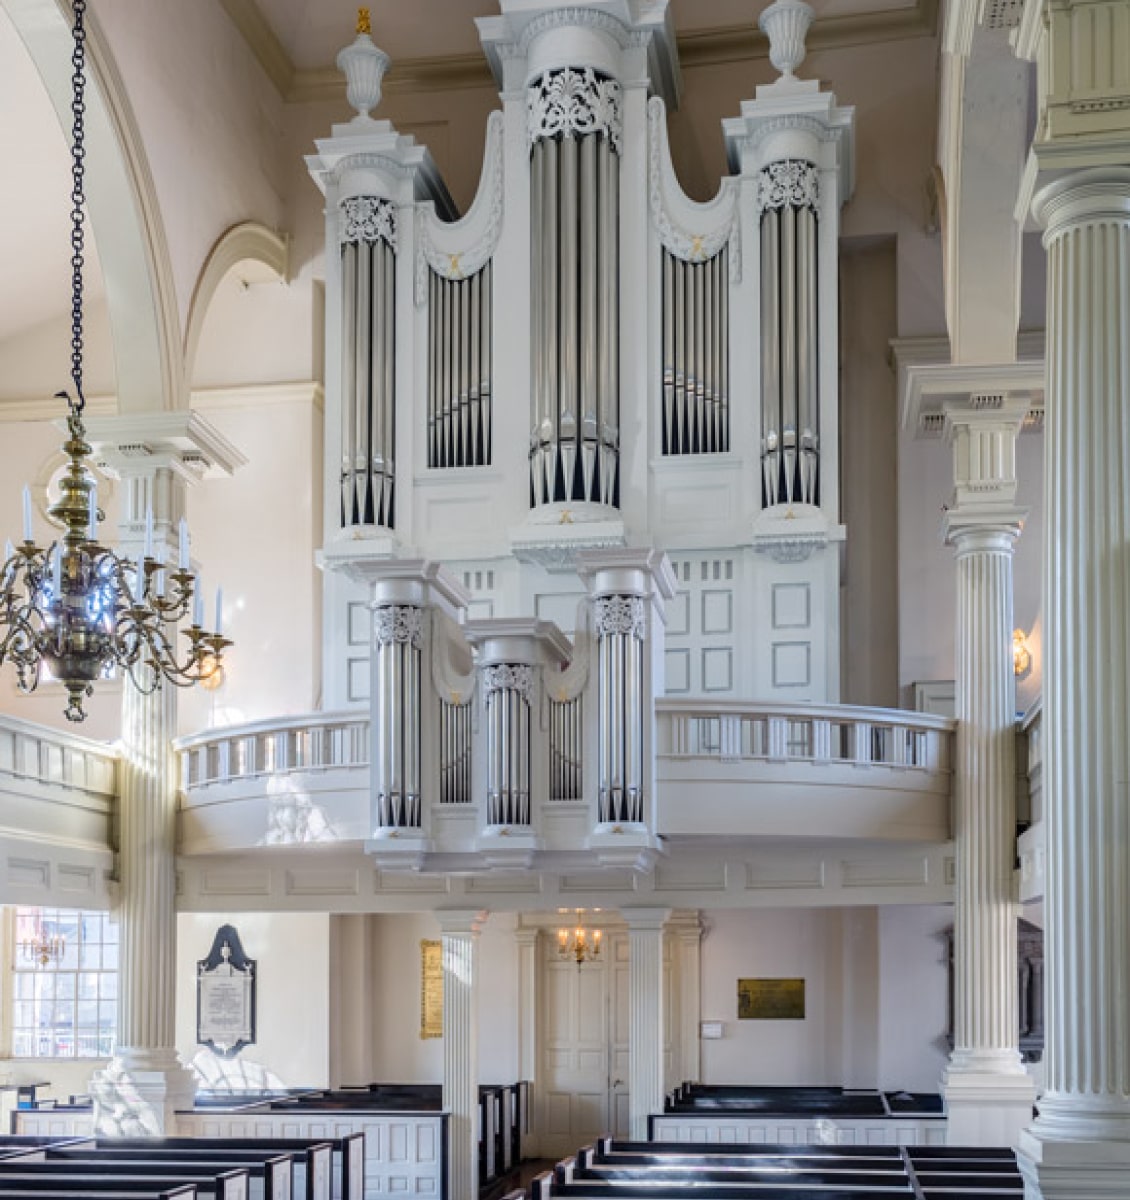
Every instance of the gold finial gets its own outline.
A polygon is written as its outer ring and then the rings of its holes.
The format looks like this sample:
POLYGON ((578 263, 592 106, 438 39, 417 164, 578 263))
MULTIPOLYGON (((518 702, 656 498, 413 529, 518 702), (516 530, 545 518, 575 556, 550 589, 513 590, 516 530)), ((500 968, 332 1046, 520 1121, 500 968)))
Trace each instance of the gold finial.
POLYGON ((367 35, 371 34, 370 8, 366 7, 359 7, 358 14, 356 32, 359 36, 363 34, 367 35))

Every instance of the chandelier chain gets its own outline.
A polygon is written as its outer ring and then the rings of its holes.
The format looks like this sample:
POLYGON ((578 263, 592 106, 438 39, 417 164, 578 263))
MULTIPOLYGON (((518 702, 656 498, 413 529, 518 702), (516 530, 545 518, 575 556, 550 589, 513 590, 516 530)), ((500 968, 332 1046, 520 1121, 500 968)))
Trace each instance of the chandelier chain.
POLYGON ((72 190, 71 194, 72 302, 71 373, 75 391, 75 399, 67 398, 73 412, 81 414, 84 408, 83 373, 84 338, 83 321, 84 216, 85 200, 85 137, 86 35, 85 20, 86 0, 73 0, 72 103, 72 190))

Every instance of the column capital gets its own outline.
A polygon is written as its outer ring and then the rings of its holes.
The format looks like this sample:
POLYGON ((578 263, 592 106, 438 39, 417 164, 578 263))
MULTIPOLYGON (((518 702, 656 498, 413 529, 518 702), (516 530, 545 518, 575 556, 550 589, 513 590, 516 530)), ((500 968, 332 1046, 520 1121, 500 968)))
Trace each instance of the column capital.
POLYGON ((1032 203, 1032 212, 1035 219, 1044 229, 1044 246, 1066 231, 1082 225, 1112 222, 1130 224, 1130 167, 1110 165, 1075 170, 1057 176, 1036 191, 1032 203))
POLYGON ((190 411, 140 413, 117 416, 92 417, 85 419, 86 432, 100 468, 115 478, 142 478, 154 475, 160 469, 170 470, 189 485, 210 477, 229 476, 246 463, 245 456, 200 414, 190 411))
POLYGON ((959 400, 949 400, 943 404, 944 433, 952 451, 954 487, 949 511, 1009 510, 1014 507, 1017 490, 1016 459, 1016 442, 1030 406, 1028 393, 1016 394, 1000 390, 974 391, 959 400))
POLYGON ((964 505, 947 510, 943 519, 943 533, 946 544, 953 546, 958 556, 976 553, 1012 553, 1023 528, 1029 509, 1010 506, 986 504, 982 506, 964 505))
POLYGON ((451 910, 437 910, 434 914, 443 935, 455 935, 459 934, 478 935, 489 917, 489 911, 481 909, 456 909, 451 910))

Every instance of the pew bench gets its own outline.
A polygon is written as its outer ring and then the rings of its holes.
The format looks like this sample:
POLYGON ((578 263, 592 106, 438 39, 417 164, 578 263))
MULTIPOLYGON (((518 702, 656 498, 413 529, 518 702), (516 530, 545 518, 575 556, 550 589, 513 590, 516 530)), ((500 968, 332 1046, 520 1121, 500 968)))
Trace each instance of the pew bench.
POLYGON ((38 1196, 39 1200, 51 1200, 59 1196, 80 1194, 101 1199, 109 1195, 135 1199, 170 1193, 181 1194, 187 1184, 189 1194, 204 1200, 251 1200, 249 1173, 244 1169, 223 1170, 196 1178, 177 1173, 166 1166, 159 1173, 145 1174, 71 1169, 57 1172, 50 1163, 27 1163, 21 1171, 13 1169, 9 1160, 4 1160, 0 1172, 0 1200, 11 1200, 15 1194, 38 1196))
MULTIPOLYGON (((155 1157, 127 1162, 99 1156, 92 1150, 82 1157, 54 1159, 38 1151, 22 1159, 0 1159, 0 1199, 11 1184, 19 1182, 20 1190, 38 1190, 43 1187, 74 1185, 75 1181, 87 1181, 100 1191, 105 1180, 126 1191, 155 1190, 187 1183, 193 1184, 201 1196, 214 1195, 217 1200, 292 1200, 291 1179, 292 1161, 288 1155, 253 1162, 236 1162, 227 1160, 219 1147, 207 1160, 196 1162, 173 1162, 155 1157)), ((81 1190, 90 1190, 85 1183, 81 1190)))

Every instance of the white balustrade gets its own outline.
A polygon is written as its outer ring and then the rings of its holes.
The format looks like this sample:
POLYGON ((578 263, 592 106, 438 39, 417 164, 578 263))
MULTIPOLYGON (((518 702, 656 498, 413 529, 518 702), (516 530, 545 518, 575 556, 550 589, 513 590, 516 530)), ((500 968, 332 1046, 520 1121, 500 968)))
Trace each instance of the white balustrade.
POLYGON ((231 784, 267 775, 279 776, 299 772, 367 767, 369 762, 369 721, 367 716, 349 712, 308 715, 211 730, 178 740, 176 744, 182 763, 182 788, 187 792, 212 785, 231 784))
POLYGON ((93 798, 103 800, 113 796, 116 785, 117 752, 114 747, 9 717, 0 717, 0 794, 14 784, 35 783, 87 793, 93 798))
POLYGON ((662 700, 657 703, 660 757, 717 759, 723 761, 758 760, 802 761, 812 763, 848 763, 860 767, 888 767, 936 772, 949 771, 953 720, 922 713, 846 706, 782 705, 739 701, 684 701, 662 700))

